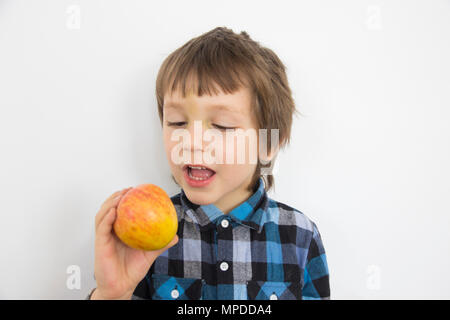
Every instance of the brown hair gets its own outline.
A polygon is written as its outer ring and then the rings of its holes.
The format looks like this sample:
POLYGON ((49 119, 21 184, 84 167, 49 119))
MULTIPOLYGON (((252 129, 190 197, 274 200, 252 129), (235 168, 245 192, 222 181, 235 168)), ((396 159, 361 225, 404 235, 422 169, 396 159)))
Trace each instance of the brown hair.
MULTIPOLYGON (((256 116, 259 129, 267 129, 267 150, 271 151, 270 129, 279 129, 279 149, 289 144, 293 114, 297 112, 285 71, 286 67, 272 50, 262 46, 251 38, 244 30, 239 35, 225 27, 218 27, 210 31, 192 39, 169 55, 163 62, 158 73, 156 81, 156 95, 160 120, 163 124, 163 114, 164 96, 166 92, 171 93, 180 89, 184 98, 189 90, 200 96, 204 94, 218 94, 216 84, 225 93, 232 93, 238 90, 243 86, 249 88, 253 98, 252 107, 256 116), (187 87, 190 82, 191 87, 187 87)), ((261 175, 262 164, 258 161, 257 167, 248 190, 254 190, 260 177, 262 177, 267 192, 274 184, 273 174, 261 175)), ((267 165, 271 166, 275 158, 267 165)))

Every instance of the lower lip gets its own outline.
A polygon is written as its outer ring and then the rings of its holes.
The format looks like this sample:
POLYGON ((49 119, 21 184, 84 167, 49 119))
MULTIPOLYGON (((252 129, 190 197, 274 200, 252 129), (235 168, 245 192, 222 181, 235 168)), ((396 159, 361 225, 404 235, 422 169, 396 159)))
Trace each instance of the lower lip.
POLYGON ((189 177, 189 169, 185 169, 184 172, 184 177, 187 183, 192 187, 204 187, 210 184, 214 179, 216 174, 215 173, 210 177, 208 179, 202 180, 195 180, 189 177))

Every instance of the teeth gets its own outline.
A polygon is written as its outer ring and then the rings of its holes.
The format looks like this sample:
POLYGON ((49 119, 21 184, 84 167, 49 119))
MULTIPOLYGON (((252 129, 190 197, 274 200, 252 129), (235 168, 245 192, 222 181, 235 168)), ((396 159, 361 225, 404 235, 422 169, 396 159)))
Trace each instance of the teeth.
MULTIPOLYGON (((194 180, 200 181, 205 180, 209 179, 207 178, 201 178, 195 177, 191 175, 191 171, 192 170, 188 170, 189 177, 194 180)), ((188 166, 189 169, 190 169, 207 170, 208 168, 201 166, 188 166)))
POLYGON ((192 176, 190 170, 189 172, 189 177, 194 180, 205 180, 208 178, 200 178, 192 176))
POLYGON ((194 169, 206 170, 207 168, 206 167, 194 166, 189 166, 189 168, 194 169))

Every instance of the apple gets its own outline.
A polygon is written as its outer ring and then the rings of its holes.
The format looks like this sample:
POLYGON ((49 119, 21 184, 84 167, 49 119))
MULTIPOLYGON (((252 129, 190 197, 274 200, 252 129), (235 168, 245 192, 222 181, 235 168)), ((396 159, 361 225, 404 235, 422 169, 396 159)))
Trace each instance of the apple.
POLYGON ((176 210, 171 200, 165 191, 161 188, 153 184, 142 184, 131 189, 123 196, 118 205, 116 219, 113 225, 113 230, 120 240, 131 248, 146 250, 158 250, 165 247, 174 237, 177 231, 178 223, 176 210))

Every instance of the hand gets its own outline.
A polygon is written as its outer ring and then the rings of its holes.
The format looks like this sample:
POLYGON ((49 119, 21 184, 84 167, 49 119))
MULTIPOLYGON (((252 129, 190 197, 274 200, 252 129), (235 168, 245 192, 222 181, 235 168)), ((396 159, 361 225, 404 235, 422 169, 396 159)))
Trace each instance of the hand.
POLYGON ((131 248, 124 244, 115 234, 113 230, 113 225, 116 218, 116 208, 121 199, 131 188, 127 188, 113 193, 102 205, 95 218, 95 228, 96 232, 95 243, 95 277, 97 284, 97 288, 92 295, 91 299, 131 299, 132 294, 139 283, 145 276, 156 258, 166 250, 175 245, 178 241, 177 234, 166 247, 159 250, 151 251, 147 251, 131 248))

